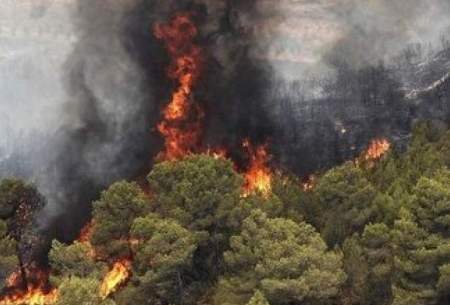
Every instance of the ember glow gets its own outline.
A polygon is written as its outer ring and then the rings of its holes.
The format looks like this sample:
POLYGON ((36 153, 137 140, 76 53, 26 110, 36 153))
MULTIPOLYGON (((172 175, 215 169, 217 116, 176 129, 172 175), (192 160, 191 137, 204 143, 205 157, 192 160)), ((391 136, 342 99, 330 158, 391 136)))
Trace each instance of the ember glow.
POLYGON ((210 149, 212 148, 208 149, 207 148, 206 154, 218 160, 219 159, 226 159, 227 157, 227 150, 224 148, 218 148, 210 149))
POLYGON ((272 172, 268 165, 271 157, 268 151, 268 145, 266 144, 255 147, 246 139, 243 143, 243 147, 248 153, 250 158, 249 163, 248 169, 244 174, 245 182, 243 196, 247 196, 251 193, 258 192, 267 197, 271 191, 272 176, 272 172))
POLYGON ((92 234, 94 224, 93 221, 91 221, 88 223, 83 227, 77 240, 81 243, 88 243, 90 242, 90 238, 92 234))
POLYGON ((83 244, 86 245, 89 250, 88 255, 92 258, 96 258, 96 255, 95 250, 90 241, 90 239, 92 235, 94 227, 94 223, 92 220, 83 227, 77 240, 78 242, 83 244))
POLYGON ((304 192, 309 192, 313 190, 316 183, 316 177, 314 175, 310 175, 307 180, 302 183, 302 188, 304 192))
POLYGON ((17 271, 15 272, 13 272, 6 280, 6 287, 14 287, 20 285, 21 279, 22 279, 21 272, 17 271))
POLYGON ((383 138, 379 139, 372 140, 366 152, 365 151, 364 159, 367 161, 374 161, 378 160, 384 156, 389 150, 391 146, 390 142, 386 139, 383 138))
POLYGON ((202 109, 195 103, 192 91, 200 76, 202 63, 202 50, 193 41, 198 34, 198 30, 192 20, 191 14, 187 13, 179 13, 173 17, 171 21, 166 24, 157 24, 154 28, 154 35, 159 39, 163 41, 171 60, 167 73, 168 77, 177 83, 177 87, 173 93, 170 102, 163 111, 163 118, 157 127, 165 142, 165 151, 160 154, 160 157, 165 160, 176 160, 184 157, 188 154, 193 153, 199 143, 201 132, 201 120, 204 115, 202 109))
POLYGON ((125 259, 115 262, 111 270, 106 274, 100 287, 100 296, 104 299, 116 291, 123 283, 127 281, 131 274, 130 271, 131 261, 125 259))

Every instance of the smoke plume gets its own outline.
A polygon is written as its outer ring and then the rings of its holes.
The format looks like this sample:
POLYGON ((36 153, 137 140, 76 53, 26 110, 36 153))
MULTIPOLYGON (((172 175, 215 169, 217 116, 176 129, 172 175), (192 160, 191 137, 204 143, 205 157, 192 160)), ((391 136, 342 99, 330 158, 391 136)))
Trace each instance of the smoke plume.
MULTIPOLYGON (((7 143, 0 143, 1 168, 6 175, 13 174, 32 178, 49 202, 41 217, 42 227, 61 239, 72 239, 88 216, 91 204, 101 189, 118 179, 139 177, 150 169, 152 160, 162 147, 163 142, 154 128, 161 117, 160 110, 169 99, 174 85, 165 75, 169 60, 163 45, 151 34, 154 23, 167 21, 176 11, 192 11, 200 32, 197 43, 204 48, 206 67, 193 95, 206 112, 203 141, 205 146, 226 146, 235 161, 245 163, 241 147, 243 139, 250 139, 254 144, 269 141, 276 165, 303 176, 353 157, 373 136, 387 136, 395 140, 406 137, 417 114, 413 105, 405 100, 403 78, 390 69, 397 55, 410 43, 430 44, 435 49, 450 26, 450 5, 447 0, 414 1, 304 0, 79 0, 67 5, 71 29, 68 53, 55 81, 48 90, 36 90, 39 96, 32 96, 27 103, 12 107, 7 91, 1 95, 1 135, 9 134, 7 143), (48 95, 50 91, 58 96, 57 100, 48 95)), ((35 18, 44 18, 56 4, 33 11, 35 18)), ((39 86, 39 77, 49 72, 45 70, 33 76, 33 84, 39 86)), ((58 52, 56 48, 43 54, 58 52)))

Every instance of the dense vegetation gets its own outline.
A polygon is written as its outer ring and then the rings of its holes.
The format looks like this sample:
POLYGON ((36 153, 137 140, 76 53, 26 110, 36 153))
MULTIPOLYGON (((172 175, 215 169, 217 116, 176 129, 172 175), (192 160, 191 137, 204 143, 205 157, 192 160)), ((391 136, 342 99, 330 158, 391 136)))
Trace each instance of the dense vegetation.
MULTIPOLYGON (((242 177, 234 171, 231 162, 203 155, 191 156, 182 161, 158 163, 148 176, 149 190, 144 191, 136 183, 118 182, 102 193, 101 198, 93 204, 93 222, 89 241, 82 239, 67 246, 55 240, 49 255, 52 284, 59 289, 58 305, 105 304, 130 305, 158 304, 277 305, 299 304, 424 305, 448 304, 450 299, 450 138, 450 132, 425 124, 416 127, 408 149, 404 152, 392 151, 377 163, 349 162, 318 175, 312 189, 306 191, 294 176, 275 174, 271 195, 256 194, 243 198, 241 194, 242 177), (129 278, 113 293, 104 297, 98 292, 103 279, 114 263, 121 260, 129 261, 129 278)), ((17 181, 5 180, 0 185, 0 280, 4 280, 17 263, 16 236, 9 234, 8 226, 16 201, 16 189, 24 186, 17 181)))

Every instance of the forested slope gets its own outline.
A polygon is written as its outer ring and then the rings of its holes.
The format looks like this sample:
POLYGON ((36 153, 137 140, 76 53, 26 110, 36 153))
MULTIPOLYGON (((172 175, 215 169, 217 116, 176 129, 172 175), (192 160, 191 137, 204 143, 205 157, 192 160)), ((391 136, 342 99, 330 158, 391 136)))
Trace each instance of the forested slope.
MULTIPOLYGON (((120 305, 167 304, 273 304, 350 304, 373 305, 377 304, 418 305, 448 304, 450 287, 450 132, 429 124, 421 124, 416 127, 408 149, 402 153, 393 149, 381 159, 376 161, 360 158, 318 174, 305 185, 297 178, 286 173, 275 173, 270 194, 254 193, 242 197, 243 179, 234 169, 230 161, 205 155, 194 155, 180 161, 158 163, 148 175, 146 183, 119 181, 105 191, 93 205, 92 221, 85 228, 77 241, 67 245, 54 240, 48 258, 51 291, 57 295, 56 304, 116 304, 120 305)), ((12 273, 20 261, 19 245, 26 234, 15 234, 15 218, 30 196, 39 196, 31 191, 33 187, 16 180, 3 180, 0 185, 0 271, 1 286, 8 292, 12 273)), ((0 300, 0 304, 15 304, 7 297, 0 300)))

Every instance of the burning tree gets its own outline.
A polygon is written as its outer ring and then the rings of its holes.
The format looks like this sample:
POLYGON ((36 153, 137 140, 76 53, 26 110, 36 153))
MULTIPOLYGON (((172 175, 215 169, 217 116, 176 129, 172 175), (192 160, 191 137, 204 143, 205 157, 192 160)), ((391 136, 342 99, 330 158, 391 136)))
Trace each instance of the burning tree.
MULTIPOLYGON (((172 94, 171 99, 162 112, 163 120, 158 124, 157 128, 164 140, 164 151, 160 153, 159 160, 180 160, 193 153, 202 153, 211 152, 215 156, 226 156, 226 150, 205 148, 202 144, 202 119, 206 115, 201 107, 194 99, 194 88, 201 76, 205 60, 202 48, 194 42, 200 33, 193 20, 194 12, 181 12, 174 15, 169 22, 156 24, 154 28, 154 36, 162 41, 167 51, 171 61, 167 71, 167 76, 176 83, 176 87, 172 94)), ((270 193, 272 172, 268 165, 270 158, 268 151, 268 145, 261 145, 254 148, 247 138, 242 145, 248 156, 248 165, 244 175, 246 182, 243 192, 244 196, 255 191, 262 193, 266 196, 270 193)))
POLYGON ((2 274, 3 292, 0 296, 0 304, 41 304, 55 302, 58 292, 48 284, 48 271, 42 261, 46 246, 42 238, 34 231, 36 213, 44 206, 44 200, 34 187, 16 179, 5 179, 0 182, 0 244, 5 248, 0 259, 1 271, 9 274, 2 274))
POLYGON ((129 279, 130 275, 131 261, 127 259, 122 259, 115 262, 112 267, 107 273, 104 277, 100 286, 100 295, 102 299, 105 299, 113 293, 123 284, 129 279))
MULTIPOLYGON (((204 34, 195 22, 199 16, 193 12, 178 12, 167 22, 154 25, 153 34, 170 57, 166 75, 174 87, 156 128, 165 143, 148 178, 147 193, 137 183, 121 181, 110 186, 93 205, 92 219, 74 243, 69 245, 54 240, 48 257, 51 270, 41 267, 32 250, 40 241, 30 228, 36 213, 44 202, 35 189, 17 180, 0 182, 0 245, 4 250, 0 258, 0 277, 5 279, 0 305, 37 304, 77 305, 82 304, 176 304, 265 304, 280 305, 301 303, 316 304, 360 304, 362 299, 371 304, 441 304, 449 299, 450 276, 449 215, 449 173, 440 167, 450 166, 449 159, 437 154, 431 158, 420 149, 401 161, 389 157, 390 142, 385 138, 374 139, 358 159, 303 181, 273 171, 269 145, 258 135, 258 141, 237 137, 232 142, 244 144, 218 148, 206 145, 204 123, 207 113, 196 99, 199 85, 208 57, 204 34), (417 160, 417 154, 427 161, 412 175, 406 170, 401 178, 391 174, 392 188, 379 183, 385 173, 377 168, 379 160, 391 165, 396 175, 417 160), (343 247, 345 255, 329 249, 343 247), (346 286, 344 270, 350 277, 346 286), (378 299, 372 291, 383 293, 378 299), (435 156, 440 161, 432 165, 435 156)), ((234 18, 232 1, 228 1, 224 27, 234 18)), ((257 103, 254 95, 245 93, 247 103, 257 103)), ((383 101, 374 94, 376 103, 383 101)), ((440 147, 449 150, 444 141, 440 147)))
POLYGON ((177 83, 177 87, 173 93, 170 101, 163 112, 163 119, 158 125, 158 130, 164 138, 165 144, 165 150, 161 154, 162 159, 172 160, 181 158, 200 149, 201 121, 203 114, 198 104, 194 104, 194 99, 193 90, 200 76, 203 62, 201 48, 194 43, 194 40, 198 34, 198 30, 192 20, 192 13, 178 13, 166 24, 157 24, 154 28, 154 33, 157 38, 163 41, 166 48, 171 58, 171 63, 167 72, 168 77, 177 83))
POLYGON ((268 144, 257 146, 259 147, 254 148, 248 140, 244 140, 243 147, 247 152, 249 156, 249 163, 247 171, 244 174, 245 181, 244 192, 244 196, 247 196, 251 193, 256 191, 267 197, 271 191, 272 183, 272 170, 269 168, 268 163, 271 157, 268 152, 268 144))
POLYGON ((379 139, 372 140, 364 156, 365 160, 370 161, 368 160, 374 161, 378 160, 384 155, 387 153, 391 146, 390 142, 386 139, 383 138, 379 139))

